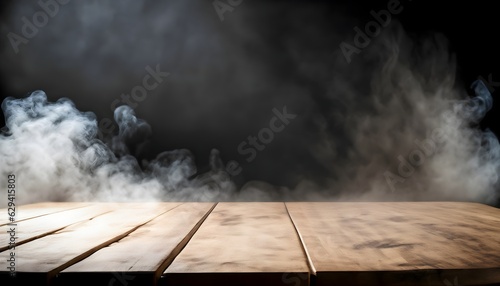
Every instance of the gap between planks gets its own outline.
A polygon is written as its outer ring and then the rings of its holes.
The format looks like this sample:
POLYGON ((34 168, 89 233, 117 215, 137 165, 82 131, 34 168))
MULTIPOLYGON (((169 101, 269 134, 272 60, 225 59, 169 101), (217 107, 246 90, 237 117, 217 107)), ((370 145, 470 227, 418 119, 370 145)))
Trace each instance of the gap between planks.
POLYGON ((302 236, 298 228, 295 223, 291 214, 288 209, 286 202, 284 202, 285 208, 288 215, 297 234, 302 247, 304 253, 306 257, 308 266, 312 276, 316 277, 316 270, 306 246, 302 236))
MULTIPOLYGON (((0 223, 0 226, 3 226, 28 220, 45 216, 57 213, 73 210, 81 208, 89 207, 92 205, 88 204, 80 206, 79 206, 67 208, 68 209, 62 209, 52 212, 44 213, 32 216, 27 217, 22 219, 16 220, 13 222, 0 223)), ((16 207, 16 212, 17 214, 18 210, 22 209, 23 205, 16 207)), ((29 206, 33 206, 36 204, 33 204, 29 206)), ((1 210, 5 210, 8 208, 5 208, 1 210)))
MULTIPOLYGON (((102 215, 104 215, 113 211, 113 210, 97 214, 91 217, 77 221, 74 222, 56 229, 34 236, 18 241, 16 241, 15 245, 16 247, 35 240, 43 237, 55 234, 55 233, 66 229, 67 228, 80 223, 92 220, 102 215)), ((11 248, 7 245, 8 246, 4 246, 0 247, 0 252, 2 252, 11 248)), ((50 214, 54 214, 56 213, 52 213, 50 214)), ((36 218, 38 217, 33 217, 36 218)))
POLYGON ((158 282, 161 277, 163 273, 166 269, 186 246, 205 221, 215 208, 219 204, 216 201, 212 206, 199 221, 195 224, 191 230, 179 243, 172 251, 172 255, 168 256, 165 260, 155 272, 154 286, 158 285, 158 282))
POLYGON ((124 238, 141 227, 150 222, 156 218, 176 208, 184 203, 180 203, 180 204, 157 215, 151 218, 144 222, 139 224, 125 232, 110 239, 105 242, 90 249, 61 265, 52 270, 47 273, 49 283, 47 284, 51 285, 56 275, 66 268, 78 262, 83 260, 99 250, 112 244, 124 238))
MULTIPOLYGON (((175 242, 168 254, 158 261, 157 265, 149 271, 145 271, 150 273, 151 277, 147 285, 157 285, 158 282, 163 272, 172 262, 188 243, 199 228, 217 205, 217 202, 211 202, 206 204, 203 211, 192 224, 190 222, 188 227, 183 233, 175 242)), ((91 259, 94 254, 99 252, 107 246, 105 246, 98 249, 89 255, 72 264, 67 266, 56 274, 56 280, 52 282, 56 285, 71 285, 76 281, 74 275, 81 271, 73 271, 72 267, 82 262, 89 261, 86 259, 91 259)), ((108 245, 109 246, 115 243, 119 243, 134 235, 135 232, 140 232, 142 228, 146 228, 151 224, 155 225, 155 221, 160 219, 170 213, 177 213, 173 210, 182 208, 187 210, 189 210, 183 207, 189 205, 181 202, 175 207, 170 209, 166 212, 162 213, 148 221, 140 225, 123 237, 119 237, 113 242, 108 245)), ((127 270, 118 270, 118 271, 126 273, 127 270)), ((87 268, 80 273, 88 272, 87 268)), ((143 285, 134 283, 132 285, 143 285)), ((85 285, 76 283, 76 285, 85 285)), ((105 284, 97 284, 101 286, 105 284)))

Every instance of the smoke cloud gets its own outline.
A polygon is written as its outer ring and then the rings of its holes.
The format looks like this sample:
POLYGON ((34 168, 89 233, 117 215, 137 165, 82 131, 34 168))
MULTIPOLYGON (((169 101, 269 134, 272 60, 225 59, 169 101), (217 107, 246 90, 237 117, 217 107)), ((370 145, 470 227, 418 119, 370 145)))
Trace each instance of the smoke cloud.
MULTIPOLYGON (((8 41, 2 46, 0 73, 5 80, 8 97, 2 104, 6 127, 0 137, 0 185, 6 185, 7 174, 14 173, 18 178, 18 202, 55 201, 108 201, 173 200, 177 201, 286 200, 450 200, 475 201, 493 204, 497 202, 500 147, 494 134, 477 125, 492 106, 492 96, 482 82, 464 84, 457 76, 457 64, 445 38, 437 34, 422 38, 408 36, 395 18, 348 63, 338 44, 343 41, 352 42, 356 21, 322 3, 287 5, 282 2, 244 2, 225 15, 222 23, 211 2, 163 1, 74 1, 59 7, 59 12, 15 53, 8 41), (259 151, 251 162, 238 149, 239 144, 268 126, 274 110, 284 107, 296 116, 259 151), (127 103, 122 97, 143 84, 148 68, 158 66, 170 75, 139 100, 127 103), (114 128, 101 139, 103 117, 112 120, 114 128), (236 162, 241 171, 237 174, 228 173, 229 162, 236 162)), ((41 8, 31 2, 20 1, 10 4, 1 25, 2 33, 15 32, 22 36, 23 17, 29 18, 41 8)), ((6 205, 6 195, 0 203, 6 205)))

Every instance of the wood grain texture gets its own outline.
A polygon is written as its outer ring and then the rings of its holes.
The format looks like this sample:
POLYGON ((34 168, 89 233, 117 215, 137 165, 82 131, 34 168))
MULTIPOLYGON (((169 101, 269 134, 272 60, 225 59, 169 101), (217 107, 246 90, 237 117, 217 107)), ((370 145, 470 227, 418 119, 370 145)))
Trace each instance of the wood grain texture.
MULTIPOLYGON (((16 218, 16 222, 24 221, 28 219, 42 216, 58 212, 79 208, 90 205, 90 203, 81 203, 73 202, 69 203, 57 202, 44 202, 42 203, 28 204, 15 207, 16 218)), ((5 215, 0 216, 0 226, 10 223, 9 218, 7 214, 7 208, 0 209, 0 213, 5 215)))
POLYGON ((301 275, 304 279, 297 279, 300 285, 309 285, 309 271, 304 253, 296 232, 286 211, 284 203, 260 203, 219 203, 187 245, 166 270, 161 281, 162 285, 247 285, 284 285, 295 276, 301 275))
POLYGON ((291 217, 300 232, 316 272, 318 285, 455 285, 455 280, 461 285, 480 285, 500 283, 500 210, 489 206, 473 203, 445 202, 355 202, 335 203, 286 203, 291 217))
MULTIPOLYGON (((18 283, 36 285, 50 284, 57 273, 75 263, 87 257, 96 251, 126 236, 142 225, 173 208, 181 203, 129 203, 121 204, 117 207, 110 204, 109 208, 115 211, 101 215, 91 220, 80 223, 74 224, 57 232, 22 245, 16 248, 17 265, 16 266, 18 283)), ((6 269, 7 261, 3 258, 0 262, 0 270, 6 269)), ((0 272, 0 280, 8 279, 8 272, 0 272)))
MULTIPOLYGON (((213 203, 93 203, 89 205, 69 203, 49 203, 24 207, 25 219, 18 222, 19 239, 34 239, 16 247, 16 260, 17 280, 8 280, 7 262, 8 250, 0 252, 0 285, 85 285, 153 285, 157 282, 162 285, 397 285, 500 285, 500 210, 477 203, 439 202, 389 202, 257 203, 221 203, 204 219, 213 203), (311 265, 308 269, 306 253, 311 265)), ((6 228, 0 227, 0 240, 4 238, 6 228)))
POLYGON ((177 255, 198 228, 215 205, 215 203, 187 203, 178 206, 150 221, 122 239, 96 252, 90 256, 64 270, 58 275, 59 285, 86 285, 90 283, 94 286, 101 285, 106 285, 115 280, 119 284, 117 273, 128 273, 124 278, 128 286, 137 285, 154 285, 165 269, 177 255))
POLYGON ((15 225, 16 233, 16 245, 18 246, 30 241, 50 234, 60 230, 72 224, 89 220, 112 210, 109 206, 104 206, 99 204, 97 205, 66 210, 40 216, 29 219, 16 222, 12 225, 5 225, 0 227, 0 252, 8 249, 9 247, 10 234, 7 232, 11 227, 15 225))

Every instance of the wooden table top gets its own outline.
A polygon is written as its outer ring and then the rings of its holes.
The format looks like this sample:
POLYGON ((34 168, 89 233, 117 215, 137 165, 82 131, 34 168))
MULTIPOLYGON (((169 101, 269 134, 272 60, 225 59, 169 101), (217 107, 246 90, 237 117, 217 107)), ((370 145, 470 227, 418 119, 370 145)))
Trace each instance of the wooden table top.
POLYGON ((500 210, 475 203, 424 203, 408 202, 370 203, 357 202, 353 203, 287 203, 292 220, 298 228, 316 273, 318 285, 332 285, 339 282, 343 285, 373 285, 373 280, 382 285, 445 285, 442 281, 453 281, 458 277, 460 285, 469 284, 486 284, 500 281, 500 210), (479 277, 475 277, 476 273, 480 273, 479 277))
POLYGON ((9 225, 6 208, 0 210, 6 217, 0 219, 0 282, 27 283, 36 285, 281 285, 500 285, 500 209, 477 203, 451 202, 247 202, 196 203, 163 202, 159 203, 44 203, 18 206, 16 225, 9 225), (15 278, 11 278, 9 268, 11 251, 15 254, 15 278), (16 248, 9 250, 10 232, 11 228, 15 228, 16 248))

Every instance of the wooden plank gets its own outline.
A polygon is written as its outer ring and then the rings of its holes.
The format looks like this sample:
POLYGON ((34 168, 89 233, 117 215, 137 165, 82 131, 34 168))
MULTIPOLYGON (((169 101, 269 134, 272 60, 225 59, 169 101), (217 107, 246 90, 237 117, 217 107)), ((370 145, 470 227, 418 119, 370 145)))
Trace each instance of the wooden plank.
MULTIPOLYGON (((50 214, 83 207, 90 205, 90 203, 63 203, 45 202, 43 203, 39 203, 23 205, 15 207, 16 221, 17 222, 50 214)), ((10 223, 7 208, 0 209, 0 214, 2 214, 0 218, 0 226, 6 225, 10 223)))
MULTIPOLYGON (((51 284, 55 275, 64 269, 97 251, 126 236, 142 225, 173 208, 181 204, 179 203, 131 203, 127 204, 120 204, 120 208, 112 207, 117 210, 102 215, 85 222, 74 224, 57 232, 22 245, 15 248, 16 264, 16 282, 23 285, 42 285, 51 284)), ((4 271, 7 267, 6 259, 0 259, 0 281, 9 280, 9 272, 4 271)))
POLYGON ((291 281, 297 281, 299 285, 309 285, 309 271, 304 253, 296 232, 288 216, 284 203, 260 203, 219 203, 186 246, 165 271, 160 283, 169 286, 184 285, 285 285, 291 281), (295 279, 299 277, 304 279, 295 279))
POLYGON ((314 203, 286 203, 290 215, 302 238, 315 271, 318 285, 453 285, 457 280, 460 285, 482 285, 500 283, 500 210, 484 205, 473 203, 443 202, 349 202, 336 203, 320 202, 314 203))
POLYGON ((86 285, 90 284, 94 286, 120 283, 120 278, 124 280, 128 286, 139 285, 155 285, 160 276, 185 245, 214 207, 216 203, 185 203, 165 213, 139 228, 126 237, 100 250, 83 260, 62 271, 58 276, 58 285, 86 285))
POLYGON ((92 219, 107 212, 114 210, 108 205, 105 206, 98 204, 97 205, 86 207, 66 210, 45 215, 26 220, 20 221, 0 227, 0 252, 7 250, 9 247, 9 242, 12 236, 7 232, 10 228, 14 228, 16 238, 15 242, 17 246, 50 234, 60 230, 72 224, 92 219))

